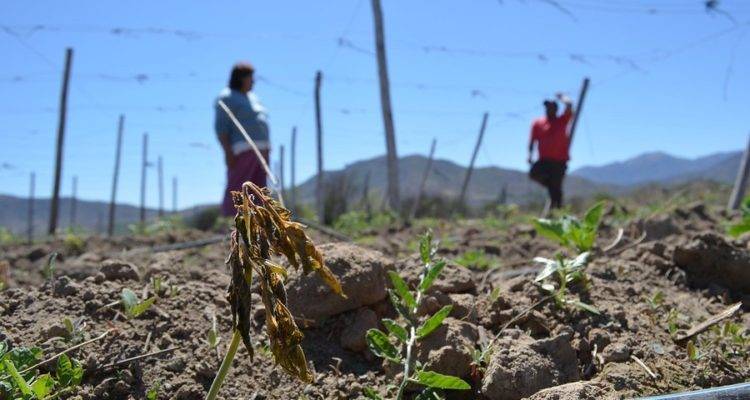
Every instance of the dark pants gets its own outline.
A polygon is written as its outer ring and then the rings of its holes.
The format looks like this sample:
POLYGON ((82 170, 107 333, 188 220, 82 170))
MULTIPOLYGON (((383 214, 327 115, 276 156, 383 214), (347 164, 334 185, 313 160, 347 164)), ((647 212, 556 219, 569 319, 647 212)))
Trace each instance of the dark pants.
POLYGON ((567 162, 550 160, 539 160, 533 164, 529 173, 530 178, 547 188, 549 195, 551 208, 558 208, 562 207, 563 197, 562 186, 567 167, 567 162))
MULTIPOLYGON (((243 183, 249 181, 260 187, 266 187, 266 174, 260 161, 252 150, 248 150, 235 156, 235 162, 233 166, 227 170, 227 185, 221 209, 223 216, 232 216, 236 213, 231 195, 231 191, 240 191, 243 183)), ((261 150, 261 153, 266 161, 269 159, 269 150, 261 150)))

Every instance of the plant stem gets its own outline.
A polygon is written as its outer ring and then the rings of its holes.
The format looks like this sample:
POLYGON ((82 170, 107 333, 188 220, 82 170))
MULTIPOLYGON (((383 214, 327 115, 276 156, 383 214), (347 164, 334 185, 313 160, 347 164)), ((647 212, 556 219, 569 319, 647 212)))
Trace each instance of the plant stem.
POLYGON ((231 342, 217 374, 212 384, 208 394, 205 400, 213 400, 217 397, 222 384, 228 372, 241 340, 241 335, 239 331, 235 329, 233 335, 231 342))
MULTIPOLYGON (((417 339, 416 328, 417 314, 422 298, 422 291, 416 290, 415 305, 411 311, 411 318, 407 319, 407 323, 409 324, 409 336, 406 345, 406 356, 404 364, 404 369, 403 378, 397 393, 396 400, 401 400, 405 389, 410 377, 412 361, 412 356, 414 344, 415 344, 417 339)), ((432 262, 426 264, 420 278, 420 282, 423 280, 432 262)))

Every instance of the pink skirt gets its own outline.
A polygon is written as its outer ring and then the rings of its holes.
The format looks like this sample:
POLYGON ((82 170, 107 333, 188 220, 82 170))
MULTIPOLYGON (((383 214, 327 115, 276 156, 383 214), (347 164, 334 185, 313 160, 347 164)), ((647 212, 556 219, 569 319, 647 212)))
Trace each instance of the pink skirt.
MULTIPOLYGON (((240 190, 244 182, 249 181, 261 187, 266 187, 266 175, 261 163, 252 150, 248 150, 235 156, 235 162, 233 166, 227 169, 227 185, 221 209, 223 216, 231 216, 235 215, 236 211, 232 201, 230 192, 240 190)), ((260 150, 267 163, 269 159, 269 150, 260 150)))

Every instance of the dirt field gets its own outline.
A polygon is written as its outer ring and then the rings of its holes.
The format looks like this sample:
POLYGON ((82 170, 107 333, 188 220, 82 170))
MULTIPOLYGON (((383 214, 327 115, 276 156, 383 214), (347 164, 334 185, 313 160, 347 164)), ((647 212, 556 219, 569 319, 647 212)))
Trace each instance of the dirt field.
MULTIPOLYGON (((416 283, 419 267, 413 240, 429 225, 444 244, 439 254, 450 261, 422 306, 430 314, 448 303, 455 307, 445 324, 418 346, 416 357, 433 371, 460 376, 472 384, 472 390, 445 392, 447 399, 585 399, 622 398, 731 384, 750 380, 749 341, 740 333, 732 335, 725 321, 691 339, 698 351, 689 355, 686 342, 676 340, 690 328, 742 300, 745 307, 728 320, 748 330, 750 319, 745 313, 750 305, 750 236, 735 240, 723 235, 726 216, 697 203, 665 213, 627 222, 618 221, 612 209, 605 219, 589 268, 590 290, 574 287, 572 295, 598 308, 600 316, 571 307, 559 308, 532 281, 540 267, 530 261, 537 256, 551 257, 560 247, 536 234, 530 224, 492 225, 483 220, 419 223, 410 227, 377 232, 354 243, 334 242, 322 234, 313 235, 333 272, 338 276, 349 299, 343 300, 326 291, 318 277, 292 274, 287 283, 290 309, 304 327, 303 347, 317 379, 308 385, 295 380, 274 365, 265 338, 262 302, 258 296, 255 308, 255 360, 241 348, 220 395, 227 399, 361 399, 363 387, 373 387, 385 396, 399 370, 370 354, 363 335, 383 317, 397 317, 386 296, 388 270, 396 270, 410 283, 416 283), (472 367, 473 353, 500 332, 487 363, 480 368, 472 367), (625 236, 614 248, 604 252, 621 225, 625 236)), ((197 239, 208 234, 183 230, 177 234, 109 240, 90 238, 81 249, 61 241, 3 248, 0 253, 10 267, 10 283, 0 294, 0 338, 13 346, 39 346, 46 357, 109 331, 104 337, 69 353, 86 367, 82 387, 67 398, 94 399, 141 399, 158 384, 158 399, 204 399, 230 338, 231 313, 225 296, 229 278, 224 262, 228 251, 226 241, 204 247, 169 252, 127 251, 139 247, 197 239), (126 287, 144 299, 156 295, 155 304, 137 318, 127 318, 117 301, 126 287), (45 279, 42 272, 51 252, 60 252, 52 279, 45 279), (207 337, 215 317, 221 339, 217 348, 210 348, 207 337), (62 322, 66 317, 82 326, 71 336, 62 322), (130 362, 119 361, 161 350, 168 351, 130 362), (157 294, 151 279, 161 278, 161 291, 157 294)))

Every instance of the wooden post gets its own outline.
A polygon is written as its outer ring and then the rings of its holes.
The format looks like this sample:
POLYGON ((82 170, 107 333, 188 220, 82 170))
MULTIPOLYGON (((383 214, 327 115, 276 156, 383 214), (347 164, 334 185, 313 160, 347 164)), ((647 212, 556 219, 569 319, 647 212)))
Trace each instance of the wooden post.
POLYGON ((284 145, 280 145, 279 164, 279 178, 280 190, 282 198, 286 198, 284 173, 285 153, 285 149, 284 145))
POLYGON ((141 179, 140 202, 140 216, 139 220, 141 224, 145 224, 146 216, 145 202, 146 192, 147 162, 148 133, 144 133, 143 137, 142 150, 142 162, 141 179))
POLYGON ((162 157, 158 155, 157 166, 158 190, 158 206, 159 204, 158 213, 158 217, 161 218, 164 213, 164 198, 163 175, 163 166, 162 157))
POLYGON ((418 210, 420 202, 424 192, 426 185, 427 180, 431 171, 436 145, 436 140, 437 139, 433 138, 426 166, 424 170, 421 182, 410 213, 409 219, 414 219, 418 210))
POLYGON ((172 183, 172 212, 175 213, 177 212, 177 191, 178 185, 177 176, 173 176, 172 183))
POLYGON ((743 155, 738 171, 732 192, 727 206, 729 210, 737 210, 740 206, 743 200, 745 194, 748 178, 750 171, 750 138, 749 136, 747 146, 743 155))
POLYGON ((372 5, 375 30, 377 59, 380 89, 381 105, 386 139, 387 163, 387 189, 389 204, 393 210, 400 212, 400 206, 398 161, 395 136, 395 131, 392 112, 385 46, 383 19, 382 10, 380 0, 372 0, 372 5))
POLYGON ((118 127, 116 144, 115 155, 115 162, 112 183, 112 187, 109 210, 107 233, 109 237, 113 236, 114 230, 116 203, 116 197, 119 174, 122 140, 124 125, 124 115, 120 115, 118 123, 118 127))
POLYGON ((69 226, 72 231, 75 227, 76 220, 77 202, 77 176, 72 176, 72 190, 70 210, 70 217, 69 226))
POLYGON ((292 130, 291 141, 291 163, 290 167, 291 171, 291 188, 290 186, 291 194, 291 198, 290 209, 296 213, 296 175, 296 139, 297 129, 295 125, 292 130))
POLYGON ((65 67, 63 77, 63 83, 60 101, 59 120, 57 133, 56 156, 53 190, 51 202, 50 217, 48 234, 53 235, 56 233, 59 208, 59 194, 60 190, 64 136, 67 107, 67 100, 69 81, 73 52, 72 48, 66 48, 65 67))
POLYGON ((583 81, 578 100, 572 124, 570 129, 569 138, 569 148, 572 147, 573 140, 576 130, 579 119, 583 109, 585 99, 589 85, 589 79, 587 76, 583 81))
POLYGON ((32 243, 33 239, 33 226, 34 212, 35 190, 35 173, 31 171, 30 176, 29 198, 28 203, 27 228, 27 239, 28 243, 32 243))
POLYGON ((322 75, 321 71, 317 71, 315 81, 315 101, 316 123, 317 151, 317 167, 316 190, 316 205, 318 216, 318 223, 323 224, 325 220, 324 197, 323 167, 322 144, 322 125, 321 116, 320 93, 322 75))
POLYGON ((459 206, 465 206, 465 197, 466 193, 470 180, 473 170, 476 159, 484 134, 488 118, 488 113, 484 112, 479 134, 472 155, 471 160, 464 179, 459 198, 459 206))

